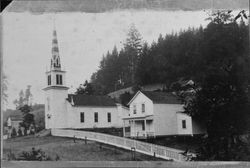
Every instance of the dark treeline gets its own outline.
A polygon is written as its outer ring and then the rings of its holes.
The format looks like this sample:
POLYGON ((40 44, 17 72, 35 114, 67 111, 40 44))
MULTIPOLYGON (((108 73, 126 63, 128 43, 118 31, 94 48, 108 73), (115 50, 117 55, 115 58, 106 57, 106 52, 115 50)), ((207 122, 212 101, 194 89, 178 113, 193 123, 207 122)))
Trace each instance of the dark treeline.
POLYGON ((201 27, 197 28, 190 28, 176 33, 168 34, 164 36, 160 35, 157 41, 152 43, 151 45, 142 42, 142 38, 140 34, 133 25, 131 27, 129 33, 123 48, 119 52, 115 46, 113 50, 102 57, 98 71, 92 74, 90 83, 92 84, 96 94, 105 94, 115 90, 129 86, 141 86, 146 84, 163 83, 168 87, 170 87, 172 83, 182 78, 187 79, 192 79, 197 84, 201 82, 206 74, 214 68, 222 67, 233 62, 237 64, 238 69, 237 69, 239 80, 243 78, 249 78, 249 73, 247 76, 246 68, 248 59, 248 28, 243 21, 239 23, 232 21, 224 26, 220 25, 217 20, 210 17, 211 21, 206 28, 201 27))

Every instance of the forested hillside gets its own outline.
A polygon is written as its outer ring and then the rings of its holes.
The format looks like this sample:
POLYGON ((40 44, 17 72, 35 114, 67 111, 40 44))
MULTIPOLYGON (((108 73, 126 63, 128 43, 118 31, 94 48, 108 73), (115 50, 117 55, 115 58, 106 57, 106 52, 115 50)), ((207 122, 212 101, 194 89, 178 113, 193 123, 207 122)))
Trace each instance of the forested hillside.
POLYGON ((212 21, 207 27, 191 28, 170 34, 162 35, 159 36, 157 41, 152 44, 142 43, 143 38, 134 26, 132 25, 123 48, 118 52, 115 46, 113 50, 106 53, 100 63, 99 70, 92 75, 91 80, 91 84, 97 94, 105 94, 115 90, 129 86, 141 86, 146 84, 159 83, 165 83, 170 90, 171 84, 181 78, 186 79, 192 79, 196 83, 200 83, 203 79, 204 76, 214 68, 226 66, 229 64, 234 63, 238 66, 237 70, 238 80, 242 80, 250 77, 249 71, 246 70, 249 59, 248 54, 248 26, 242 21, 239 23, 233 22, 226 28, 215 26, 217 24, 212 21))

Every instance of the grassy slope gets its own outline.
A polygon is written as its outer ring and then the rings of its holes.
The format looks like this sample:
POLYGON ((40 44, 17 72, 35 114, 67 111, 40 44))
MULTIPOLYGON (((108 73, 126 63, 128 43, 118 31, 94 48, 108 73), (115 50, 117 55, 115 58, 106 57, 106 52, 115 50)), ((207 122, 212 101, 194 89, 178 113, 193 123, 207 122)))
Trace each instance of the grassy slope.
MULTIPOLYGON (((75 144, 71 138, 53 137, 54 136, 43 137, 39 137, 29 136, 27 137, 21 137, 5 140, 4 139, 3 146, 3 157, 6 161, 7 157, 7 154, 11 152, 17 156, 23 151, 31 151, 32 146, 33 147, 42 149, 48 155, 55 159, 56 155, 60 156, 60 160, 69 161, 131 161, 131 152, 129 151, 107 145, 102 144, 102 148, 100 150, 100 143, 92 141, 88 141, 86 145, 83 140, 77 140, 75 144)), ((162 160, 148 156, 138 153, 136 153, 137 160, 162 160)))

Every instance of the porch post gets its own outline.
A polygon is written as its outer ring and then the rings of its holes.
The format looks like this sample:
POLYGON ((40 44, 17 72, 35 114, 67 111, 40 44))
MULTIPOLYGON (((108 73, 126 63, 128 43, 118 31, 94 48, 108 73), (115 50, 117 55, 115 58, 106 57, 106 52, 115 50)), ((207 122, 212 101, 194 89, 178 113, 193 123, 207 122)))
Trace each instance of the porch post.
POLYGON ((125 120, 123 120, 123 137, 125 137, 125 120))
POLYGON ((145 137, 147 137, 146 130, 146 119, 144 119, 144 124, 143 122, 144 125, 144 129, 145 127, 144 131, 145 137))
POLYGON ((131 133, 134 135, 132 136, 136 136, 134 134, 134 120, 131 120, 131 124, 132 128, 131 126, 131 133), (132 132, 133 129, 133 134, 132 132))

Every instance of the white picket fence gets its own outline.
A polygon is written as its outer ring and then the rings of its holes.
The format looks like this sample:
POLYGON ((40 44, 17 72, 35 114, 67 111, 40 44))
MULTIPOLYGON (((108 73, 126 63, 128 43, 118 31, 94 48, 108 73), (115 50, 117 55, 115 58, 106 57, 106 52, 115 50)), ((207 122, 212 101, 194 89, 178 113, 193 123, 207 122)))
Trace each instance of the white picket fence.
POLYGON ((176 161, 185 161, 186 159, 181 153, 185 152, 183 151, 174 149, 163 146, 143 142, 131 139, 115 136, 110 135, 106 134, 93 132, 83 131, 72 130, 58 129, 52 129, 50 133, 54 136, 69 137, 75 137, 75 138, 91 140, 96 141, 107 144, 126 149, 130 150, 133 149, 137 152, 143 153, 144 154, 153 156, 165 159, 172 159, 176 161))

